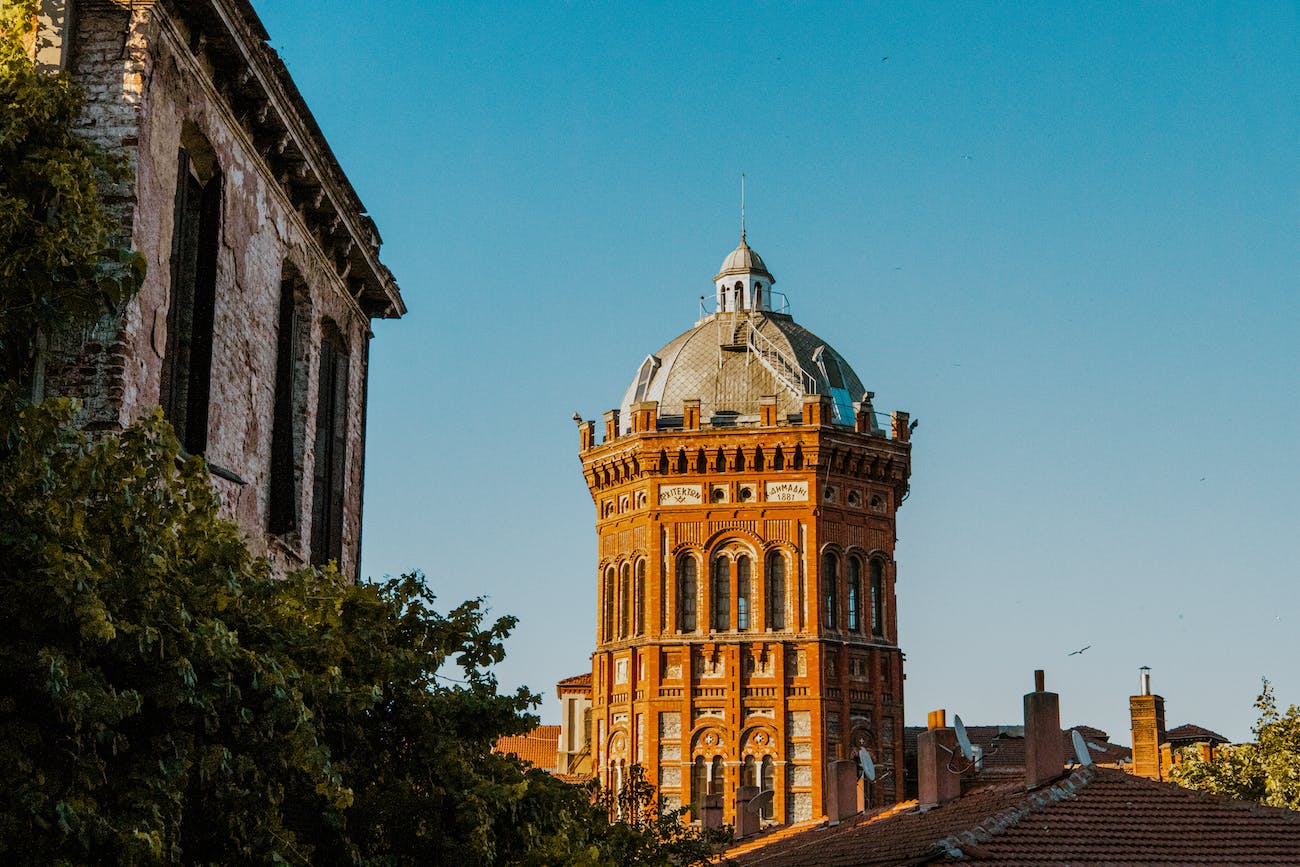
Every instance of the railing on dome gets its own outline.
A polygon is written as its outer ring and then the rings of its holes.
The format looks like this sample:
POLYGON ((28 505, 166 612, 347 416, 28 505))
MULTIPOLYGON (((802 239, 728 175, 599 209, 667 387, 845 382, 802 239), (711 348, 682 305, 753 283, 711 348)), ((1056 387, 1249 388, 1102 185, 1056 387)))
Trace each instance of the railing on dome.
POLYGON ((760 313, 771 312, 790 316, 790 306, 788 298, 785 293, 769 288, 766 292, 770 300, 772 296, 779 296, 781 301, 780 307, 772 307, 769 300, 769 307, 762 310, 755 310, 747 309, 739 311, 718 311, 716 295, 712 297, 701 295, 699 303, 700 319, 718 312, 760 313))
POLYGON ((775 342, 761 334, 751 321, 746 321, 746 347, 772 374, 779 384, 798 400, 806 394, 816 394, 818 389, 818 381, 798 364, 796 360, 785 354, 775 342))

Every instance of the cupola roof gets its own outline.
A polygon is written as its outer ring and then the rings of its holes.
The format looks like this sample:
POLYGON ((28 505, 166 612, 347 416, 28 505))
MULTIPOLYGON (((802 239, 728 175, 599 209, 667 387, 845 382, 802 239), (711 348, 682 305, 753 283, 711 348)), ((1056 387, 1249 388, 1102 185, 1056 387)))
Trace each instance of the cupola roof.
POLYGON ((722 277, 738 274, 760 274, 768 279, 769 284, 776 281, 767 269, 760 255, 747 244, 743 231, 739 246, 732 251, 724 260, 717 275, 713 278, 715 281, 722 277))

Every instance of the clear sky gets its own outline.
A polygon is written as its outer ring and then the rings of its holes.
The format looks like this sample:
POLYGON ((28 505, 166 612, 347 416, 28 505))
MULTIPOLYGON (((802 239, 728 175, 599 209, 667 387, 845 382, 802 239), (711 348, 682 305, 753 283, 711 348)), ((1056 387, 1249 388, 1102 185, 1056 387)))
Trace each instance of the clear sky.
POLYGON ((591 419, 617 404, 640 361, 691 325, 718 265, 739 239, 739 173, 748 174, 748 236, 790 298, 795 317, 847 356, 882 410, 907 409, 918 419, 911 495, 899 514, 898 599, 909 724, 940 706, 972 723, 1017 723, 1034 668, 1045 668, 1067 723, 1088 722, 1129 743, 1127 700, 1147 664, 1172 726, 1191 721, 1246 740, 1262 675, 1273 679, 1282 702, 1300 702, 1300 12, 1296 3, 877 4, 449 3, 255 0, 272 38, 379 229, 411 313, 400 322, 378 322, 372 349, 363 571, 373 577, 421 568, 445 605, 478 595, 521 620, 499 673, 504 687, 525 683, 545 696, 543 719, 558 721, 553 682, 588 668, 595 630, 595 513, 580 472, 573 411, 591 419))

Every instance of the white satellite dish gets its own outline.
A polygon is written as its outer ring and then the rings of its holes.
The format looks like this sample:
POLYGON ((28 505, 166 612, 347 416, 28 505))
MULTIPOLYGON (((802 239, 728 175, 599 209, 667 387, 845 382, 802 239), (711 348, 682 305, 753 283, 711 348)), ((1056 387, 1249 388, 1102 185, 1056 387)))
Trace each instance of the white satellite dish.
POLYGON ((975 753, 964 724, 959 715, 954 715, 954 726, 961 751, 965 758, 972 761, 975 759, 975 753))
POLYGON ((858 751, 858 757, 860 766, 864 777, 871 781, 876 780, 876 769, 869 752, 861 746, 858 751))
POLYGON ((1075 729, 1071 731, 1073 745, 1077 760, 1080 765, 1088 766, 1093 764, 1092 757, 1087 744, 1079 731, 1075 729))
POLYGON ((760 792, 760 794, 748 800, 745 807, 746 812, 751 815, 758 815, 773 803, 775 791, 770 789, 760 792))

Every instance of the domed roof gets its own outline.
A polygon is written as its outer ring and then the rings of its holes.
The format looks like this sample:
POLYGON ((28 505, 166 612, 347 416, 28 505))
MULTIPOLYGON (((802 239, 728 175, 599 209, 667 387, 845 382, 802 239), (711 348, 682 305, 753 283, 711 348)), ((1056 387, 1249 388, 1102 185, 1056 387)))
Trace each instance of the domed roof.
POLYGON ((842 355, 786 314, 753 312, 749 315, 712 314, 644 360, 623 397, 620 428, 626 432, 630 427, 632 403, 648 400, 659 402, 658 417, 667 421, 683 414, 684 400, 700 399, 701 421, 707 423, 758 422, 761 398, 776 395, 778 419, 802 413, 802 395, 778 378, 775 370, 783 365, 777 356, 803 370, 793 372, 795 380, 803 380, 801 391, 829 395, 834 399, 834 422, 848 426, 854 425, 854 402, 862 399, 865 390, 860 379, 842 355))
POLYGON ((754 273, 761 274, 767 278, 769 282, 775 282, 758 253, 749 247, 742 232, 741 244, 725 258, 718 273, 713 279, 716 280, 720 277, 733 274, 754 273))

